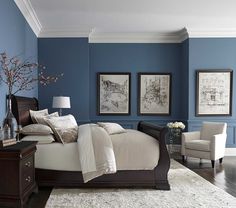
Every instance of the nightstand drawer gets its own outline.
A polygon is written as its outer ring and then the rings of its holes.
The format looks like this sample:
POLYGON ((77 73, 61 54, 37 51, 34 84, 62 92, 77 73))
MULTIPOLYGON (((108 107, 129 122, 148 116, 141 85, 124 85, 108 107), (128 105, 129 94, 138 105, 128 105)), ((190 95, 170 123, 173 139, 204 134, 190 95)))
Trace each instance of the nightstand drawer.
POLYGON ((27 172, 31 171, 34 167, 34 157, 32 156, 30 157, 29 157, 23 160, 21 164, 21 168, 23 175, 26 171, 27 172))
POLYGON ((32 169, 30 170, 29 170, 22 174, 21 181, 22 186, 22 190, 24 190, 29 186, 33 184, 34 184, 34 179, 35 181, 34 174, 34 170, 32 169))

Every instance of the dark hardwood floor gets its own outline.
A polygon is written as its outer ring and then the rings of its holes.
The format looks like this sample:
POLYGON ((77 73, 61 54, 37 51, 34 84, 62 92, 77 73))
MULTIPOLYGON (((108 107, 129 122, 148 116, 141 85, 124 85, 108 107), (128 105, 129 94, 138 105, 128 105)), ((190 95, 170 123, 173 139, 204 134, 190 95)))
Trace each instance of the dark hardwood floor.
MULTIPOLYGON (((235 197, 236 197, 236 157, 225 157, 223 161, 223 164, 221 166, 218 161, 216 164, 215 170, 211 168, 211 162, 207 160, 202 160, 202 163, 199 163, 199 159, 188 158, 187 160, 188 161, 183 164, 181 159, 175 159, 179 162, 198 174, 207 180, 235 197)), ((45 188, 39 187, 39 192, 36 194, 32 194, 26 206, 26 208, 44 208, 48 198, 49 198, 52 188, 45 188)))

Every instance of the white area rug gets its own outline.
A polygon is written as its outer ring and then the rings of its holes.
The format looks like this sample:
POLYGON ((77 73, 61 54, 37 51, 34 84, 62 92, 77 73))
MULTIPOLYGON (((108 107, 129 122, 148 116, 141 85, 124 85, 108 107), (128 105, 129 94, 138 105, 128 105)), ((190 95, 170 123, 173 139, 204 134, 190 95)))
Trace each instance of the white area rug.
POLYGON ((171 163, 171 168, 169 172, 169 180, 171 187, 171 191, 161 191, 149 189, 53 189, 46 206, 48 208, 236 208, 236 198, 210 183, 198 175, 177 162, 172 160, 171 163))

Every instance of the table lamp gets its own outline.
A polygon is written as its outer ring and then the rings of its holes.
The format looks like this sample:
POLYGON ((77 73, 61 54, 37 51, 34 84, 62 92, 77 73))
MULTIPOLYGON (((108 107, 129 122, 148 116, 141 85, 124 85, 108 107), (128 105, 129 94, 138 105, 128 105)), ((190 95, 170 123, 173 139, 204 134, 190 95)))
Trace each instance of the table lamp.
POLYGON ((55 108, 59 108, 59 115, 62 116, 62 109, 65 108, 71 108, 70 101, 70 97, 64 96, 54 96, 53 98, 53 102, 52 107, 55 108))

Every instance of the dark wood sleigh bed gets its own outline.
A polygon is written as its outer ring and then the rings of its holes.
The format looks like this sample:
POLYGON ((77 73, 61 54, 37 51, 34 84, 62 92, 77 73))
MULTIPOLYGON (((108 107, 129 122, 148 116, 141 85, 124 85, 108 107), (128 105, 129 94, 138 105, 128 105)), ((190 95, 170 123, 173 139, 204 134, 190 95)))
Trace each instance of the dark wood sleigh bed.
MULTIPOLYGON (((118 171, 114 174, 109 174, 101 176, 92 180, 84 184, 82 174, 80 171, 60 171, 41 169, 36 168, 35 173, 36 181, 39 186, 69 187, 88 188, 127 188, 131 187, 154 188, 160 190, 170 190, 170 186, 168 180, 168 173, 170 166, 170 160, 168 152, 166 147, 165 138, 167 131, 167 127, 162 127, 145 122, 141 121, 138 125, 138 130, 147 134, 157 139, 159 143, 160 150, 160 154, 158 164, 153 170, 126 170, 118 171)), ((13 113, 17 120, 18 124, 24 126, 28 125, 32 123, 32 121, 29 114, 29 110, 38 110, 38 102, 36 98, 31 98, 16 96, 12 96, 12 109, 13 113)), ((144 152, 139 154, 145 154, 144 152)))

